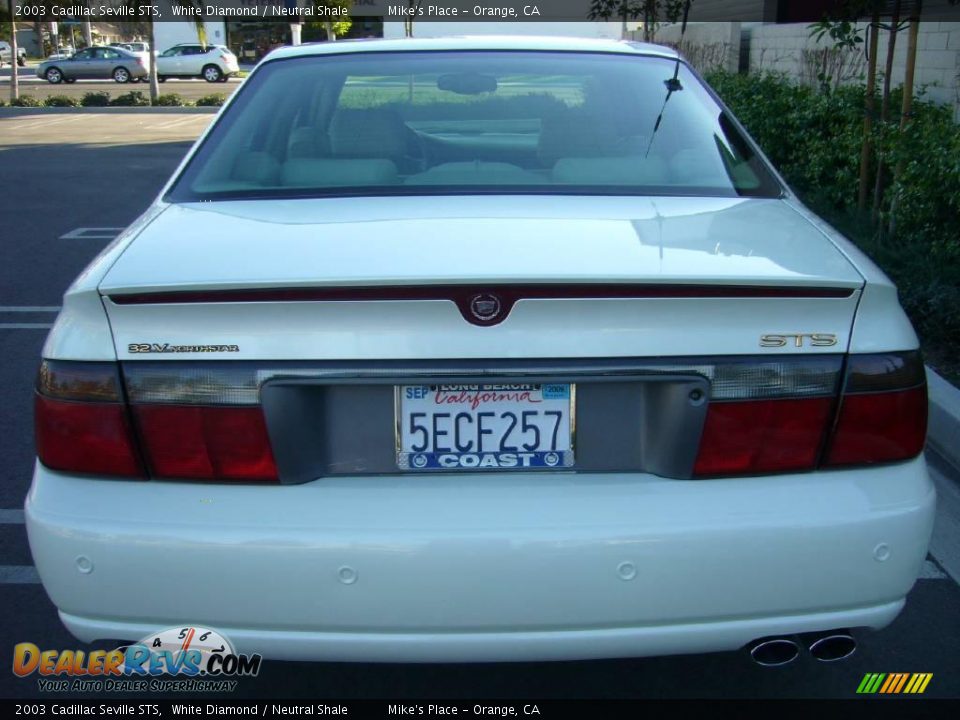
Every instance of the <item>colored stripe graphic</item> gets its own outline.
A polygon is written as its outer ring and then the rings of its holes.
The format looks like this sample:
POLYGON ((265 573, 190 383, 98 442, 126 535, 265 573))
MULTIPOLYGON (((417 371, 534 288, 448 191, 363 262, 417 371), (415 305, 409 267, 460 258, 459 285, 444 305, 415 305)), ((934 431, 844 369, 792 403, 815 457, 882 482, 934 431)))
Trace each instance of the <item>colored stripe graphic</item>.
POLYGON ((879 691, 881 694, 885 694, 889 693, 892 687, 896 685, 900 678, 900 674, 894 673, 889 675, 884 683, 881 687, 879 691))
POLYGON ((907 673, 902 673, 900 679, 895 688, 891 691, 895 693, 900 693, 903 687, 908 680, 909 676, 907 673))
POLYGON ((856 694, 923 694, 933 677, 933 673, 866 673, 856 690, 856 694))

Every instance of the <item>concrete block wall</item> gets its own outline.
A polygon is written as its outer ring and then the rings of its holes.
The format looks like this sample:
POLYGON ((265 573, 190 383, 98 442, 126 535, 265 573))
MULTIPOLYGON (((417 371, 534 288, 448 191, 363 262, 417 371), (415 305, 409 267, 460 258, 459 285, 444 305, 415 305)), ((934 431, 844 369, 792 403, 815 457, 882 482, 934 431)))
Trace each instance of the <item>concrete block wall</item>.
POLYGON ((681 41, 681 24, 671 24, 662 26, 656 31, 655 39, 657 43, 678 47, 698 70, 705 72, 716 69, 724 69, 734 73, 738 70, 741 38, 741 22, 704 22, 702 23, 689 23, 681 41))
MULTIPOLYGON (((954 106, 956 120, 960 123, 960 22, 923 21, 919 27, 915 82, 915 88, 926 100, 954 106)), ((746 65, 751 71, 768 71, 783 72, 801 82, 815 82, 816 74, 811 75, 811 53, 831 48, 830 40, 818 41, 810 37, 807 24, 764 25, 756 24, 744 28, 744 52, 748 53, 746 65)), ((902 31, 897 35, 891 81, 894 87, 902 83, 904 78, 908 40, 908 32, 902 31)), ((863 82, 866 74, 866 59, 862 52, 847 53, 843 82, 863 82)), ((880 36, 878 67, 882 73, 885 66, 889 34, 881 30, 880 36)), ((866 37, 866 23, 859 23, 866 37)))
MULTIPOLYGON (((744 68, 752 72, 767 71, 783 73, 799 82, 816 83, 818 73, 826 69, 832 77, 838 77, 842 83, 860 83, 865 81, 867 62, 863 51, 836 51, 829 39, 819 41, 811 37, 807 23, 781 24, 716 22, 712 23, 689 23, 680 50, 703 72, 719 66, 731 71, 744 68)), ((960 123, 960 22, 922 21, 919 29, 915 84, 916 92, 927 100, 953 106, 956 120, 960 123)), ((908 34, 904 29, 897 36, 891 81, 894 87, 904 82, 908 34)), ((656 32, 656 42, 677 46, 680 42, 680 24, 661 25, 656 32)), ((878 68, 882 73, 886 60, 888 34, 881 30, 878 68)), ((867 23, 859 23, 865 38, 867 34, 867 23)))

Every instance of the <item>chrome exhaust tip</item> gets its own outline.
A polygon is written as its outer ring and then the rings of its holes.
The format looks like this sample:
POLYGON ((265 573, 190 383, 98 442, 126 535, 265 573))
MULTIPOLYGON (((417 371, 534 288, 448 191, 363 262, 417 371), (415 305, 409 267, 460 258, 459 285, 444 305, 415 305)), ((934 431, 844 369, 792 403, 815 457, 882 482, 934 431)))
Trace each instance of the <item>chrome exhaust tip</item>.
POLYGON ((800 648, 797 643, 788 638, 769 638, 757 640, 749 646, 749 652, 753 660, 759 665, 766 667, 774 667, 788 664, 798 657, 800 648))
POLYGON ((833 662, 843 660, 853 655, 857 647, 857 642, 848 630, 837 630, 817 636, 809 645, 809 653, 817 660, 823 662, 833 662))

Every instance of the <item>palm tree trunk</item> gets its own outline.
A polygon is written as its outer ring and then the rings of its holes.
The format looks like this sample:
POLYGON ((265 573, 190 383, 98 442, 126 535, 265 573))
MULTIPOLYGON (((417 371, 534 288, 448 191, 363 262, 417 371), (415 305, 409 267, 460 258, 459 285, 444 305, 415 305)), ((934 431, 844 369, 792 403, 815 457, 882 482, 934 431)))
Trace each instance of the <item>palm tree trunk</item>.
POLYGON ((149 47, 148 52, 150 96, 152 105, 156 105, 159 97, 159 86, 156 57, 154 53, 155 49, 155 42, 154 23, 152 19, 146 20, 148 27, 148 39, 149 47))
MULTIPOLYGON (((899 132, 899 142, 903 143, 903 136, 907 131, 912 110, 913 92, 915 74, 919 25, 922 0, 917 0, 910 17, 910 23, 904 82, 902 88, 903 94, 899 132)), ((888 234, 892 237, 895 235, 896 227, 897 195, 895 192, 891 202, 888 234)), ((893 173, 893 183, 895 188, 904 168, 904 159, 901 152, 893 173)))
POLYGON ((878 9, 873 15, 871 21, 868 52, 870 52, 865 99, 863 137, 861 152, 860 175, 858 193, 858 208, 862 211, 866 209, 867 202, 870 165, 870 160, 873 154, 872 134, 873 118, 875 106, 876 75, 878 56, 878 48, 880 15, 878 9))
POLYGON ((15 0, 10 0, 9 5, 11 17, 11 38, 10 42, 11 50, 11 85, 10 96, 11 102, 17 100, 19 97, 18 51, 16 24, 14 20, 15 0))
MULTIPOLYGON (((882 102, 881 107, 881 123, 884 127, 889 119, 891 76, 893 67, 896 39, 899 28, 901 4, 901 0, 895 0, 889 33, 882 102)), ((874 194, 873 221, 878 222, 883 196, 883 184, 884 166, 882 157, 878 157, 874 194)))

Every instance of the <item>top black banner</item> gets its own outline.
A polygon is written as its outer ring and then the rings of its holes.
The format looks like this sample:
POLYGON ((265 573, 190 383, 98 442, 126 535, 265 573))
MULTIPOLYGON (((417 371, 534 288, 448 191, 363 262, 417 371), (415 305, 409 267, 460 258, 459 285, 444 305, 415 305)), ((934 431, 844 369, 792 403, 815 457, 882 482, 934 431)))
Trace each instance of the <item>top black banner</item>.
MULTIPOLYGON (((53 21, 174 22, 204 20, 243 20, 259 22, 335 22, 350 17, 378 18, 385 22, 621 22, 632 23, 677 21, 683 16, 684 0, 184 0, 13 0, 15 20, 26 22, 41 20, 53 21)), ((848 18, 850 3, 843 0, 691 0, 688 17, 690 22, 746 21, 773 22, 813 22, 827 17, 848 18)), ((949 0, 925 0, 921 16, 923 20, 960 21, 960 7, 949 0)), ((908 0, 903 5, 905 15, 913 4, 908 0)))

